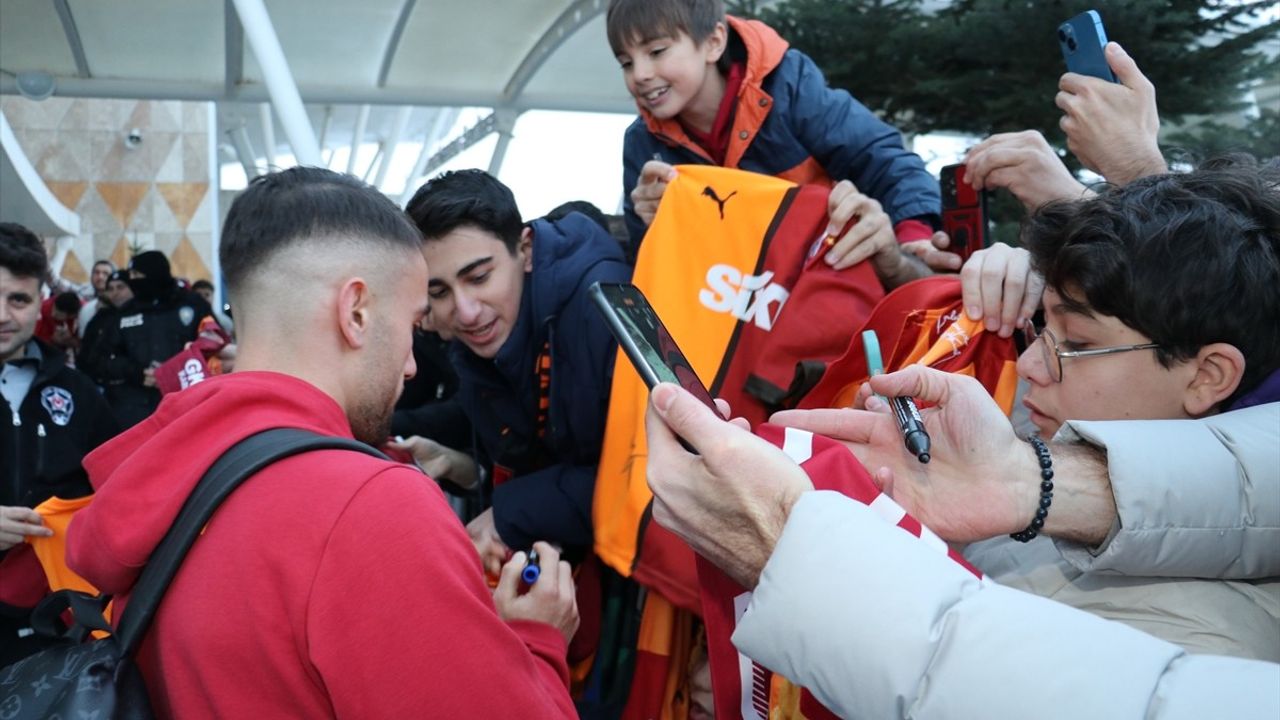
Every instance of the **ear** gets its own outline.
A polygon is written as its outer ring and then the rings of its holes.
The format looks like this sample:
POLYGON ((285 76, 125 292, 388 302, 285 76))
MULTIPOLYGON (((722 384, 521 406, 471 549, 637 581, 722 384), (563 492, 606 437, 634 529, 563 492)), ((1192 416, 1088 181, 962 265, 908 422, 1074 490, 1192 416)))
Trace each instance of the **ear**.
POLYGON ((521 238, 519 243, 517 249, 523 258, 523 271, 527 273, 532 271, 533 264, 532 251, 533 231, 531 227, 527 226, 522 230, 521 238))
POLYGON ((1231 344, 1218 342, 1203 346, 1193 360, 1196 370, 1184 396, 1184 409, 1191 417, 1199 417, 1213 412, 1218 405, 1236 391, 1242 379, 1245 368, 1245 360, 1241 351, 1231 344))
POLYGON ((710 34, 704 39, 699 48, 704 53, 704 57, 707 64, 716 64, 727 49, 727 25, 722 21, 717 23, 710 34))
POLYGON ((339 332, 349 347, 353 349, 363 348, 369 340, 370 328, 373 315, 373 297, 368 285, 362 278, 356 277, 345 281, 339 290, 336 309, 339 332))

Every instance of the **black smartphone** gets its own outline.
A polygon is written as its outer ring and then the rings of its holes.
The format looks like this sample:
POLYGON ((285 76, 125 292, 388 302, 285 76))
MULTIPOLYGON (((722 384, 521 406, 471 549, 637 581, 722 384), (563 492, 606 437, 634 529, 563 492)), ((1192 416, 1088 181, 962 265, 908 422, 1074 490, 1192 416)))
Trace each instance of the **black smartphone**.
POLYGON ((1074 73, 1096 77, 1115 83, 1116 79, 1105 57, 1104 49, 1108 41, 1099 12, 1093 10, 1089 10, 1062 23, 1057 30, 1057 36, 1068 70, 1074 73))
POLYGON ((950 251, 959 255, 963 261, 968 259, 975 251, 987 246, 988 236, 987 191, 976 191, 965 178, 965 165, 956 164, 943 167, 940 174, 940 183, 942 199, 942 217, 943 229, 951 240, 950 251))
POLYGON ((604 317, 619 344, 650 390, 660 382, 671 382, 680 385, 719 414, 718 410, 710 394, 677 344, 641 291, 631 283, 592 283, 589 289, 590 297, 604 317))

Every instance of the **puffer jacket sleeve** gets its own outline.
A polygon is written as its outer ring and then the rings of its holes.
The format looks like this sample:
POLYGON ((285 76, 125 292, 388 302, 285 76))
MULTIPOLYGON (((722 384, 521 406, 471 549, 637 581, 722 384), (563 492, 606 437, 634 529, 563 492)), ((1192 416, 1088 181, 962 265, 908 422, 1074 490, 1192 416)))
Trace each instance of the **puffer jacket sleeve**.
POLYGON ((638 251, 638 247, 647 231, 647 226, 636 213, 631 194, 638 182, 644 163, 651 158, 650 143, 646 142, 647 131, 641 119, 637 119, 627 130, 624 137, 623 162, 623 214, 630 241, 627 252, 629 262, 634 264, 638 251))
POLYGON ((1105 450, 1119 521, 1102 545, 1094 549, 1062 540, 1056 543, 1066 560, 1083 570, 1147 576, 1191 577, 1238 580, 1280 576, 1280 403, 1273 403, 1197 420, 1129 421, 1069 421, 1056 439, 1088 442, 1105 450))
POLYGON ((1280 664, 1186 654, 1182 649, 1128 627, 978 578, 909 534, 884 522, 864 505, 833 492, 809 492, 796 503, 732 641, 746 656, 808 688, 824 705, 843 717, 890 718, 1128 718, 1275 717, 1280 711, 1280 664))
POLYGON ((829 87, 819 68, 805 55, 794 49, 788 51, 781 66, 775 72, 779 77, 793 79, 789 87, 792 131, 814 158, 834 181, 849 179, 863 193, 879 201, 894 223, 918 217, 936 224, 942 210, 939 184, 927 170, 921 158, 904 147, 901 132, 881 120, 846 91, 829 87))

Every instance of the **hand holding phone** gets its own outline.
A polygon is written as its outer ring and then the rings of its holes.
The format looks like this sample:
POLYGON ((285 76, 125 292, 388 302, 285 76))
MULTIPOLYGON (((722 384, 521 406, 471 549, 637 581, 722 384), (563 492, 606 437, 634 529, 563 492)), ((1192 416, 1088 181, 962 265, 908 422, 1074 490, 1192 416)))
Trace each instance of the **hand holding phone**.
MULTIPOLYGON (((639 288, 631 284, 596 282, 589 287, 589 295, 606 320, 620 346, 650 390, 662 381, 680 385, 713 410, 720 414, 716 403, 671 335, 639 288)), ((686 448, 693 452, 697 451, 686 444, 686 448)))
POLYGON ((1076 16, 1061 24, 1057 30, 1057 37, 1069 72, 1100 78, 1112 82, 1116 82, 1116 78, 1107 61, 1104 51, 1108 41, 1099 12, 1090 10, 1076 16))
POLYGON ((966 180, 964 164, 947 165, 941 170, 940 179, 942 198, 942 215, 943 231, 949 236, 951 243, 949 249, 961 257, 963 263, 975 252, 987 246, 988 233, 987 224, 987 192, 975 190, 966 180))

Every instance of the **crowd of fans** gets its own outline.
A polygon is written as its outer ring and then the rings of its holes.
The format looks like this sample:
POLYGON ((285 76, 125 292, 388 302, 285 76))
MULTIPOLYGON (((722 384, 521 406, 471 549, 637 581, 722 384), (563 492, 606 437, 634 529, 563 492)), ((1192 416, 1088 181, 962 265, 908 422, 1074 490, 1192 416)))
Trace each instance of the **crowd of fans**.
POLYGON ((584 202, 526 221, 510 189, 479 169, 447 173, 425 183, 403 209, 355 178, 311 167, 259 176, 231 205, 218 250, 234 322, 212 305, 213 285, 175 280, 162 252, 140 252, 125 269, 95 262, 88 299, 51 277, 44 243, 20 225, 0 224, 0 386, 13 418, 0 447, 0 668, 59 642, 30 631, 30 609, 55 587, 32 546, 56 536, 43 502, 90 497, 61 539, 65 566, 121 606, 199 477, 234 443, 263 429, 288 426, 357 439, 386 452, 391 461, 330 449, 273 463, 225 501, 175 576, 137 658, 155 710, 163 717, 637 717, 656 700, 670 719, 748 712, 714 698, 707 637, 697 622, 683 629, 684 663, 654 684, 636 659, 648 589, 594 555, 592 510, 618 344, 586 293, 593 282, 628 282, 646 232, 681 164, 715 164, 830 188, 824 261, 837 271, 870 262, 883 292, 938 273, 958 278, 967 315, 993 334, 1026 343, 1016 366, 1033 441, 1025 441, 977 380, 917 366, 870 378, 852 408, 780 411, 770 420, 804 443, 833 440, 871 473, 886 499, 965 555, 979 576, 884 521, 884 511, 825 490, 792 455, 668 383, 652 390, 645 431, 654 519, 752 593, 732 639, 742 656, 800 685, 840 717, 1276 717, 1280 703, 1280 169, 1239 154, 1171 173, 1158 151, 1155 89, 1117 43, 1105 49, 1117 82, 1064 74, 1056 98, 1071 153, 1107 182, 1086 188, 1037 131, 994 134, 967 152, 967 178, 977 190, 1008 189, 1027 209, 1019 248, 996 243, 961 262, 941 228, 939 185, 899 136, 763 23, 726 16, 719 0, 612 0, 607 35, 639 112, 624 144, 624 217, 617 225, 584 202), (934 446, 927 466, 907 452, 885 397, 915 396, 934 446), (542 574, 534 582, 520 576, 534 551, 542 574))

